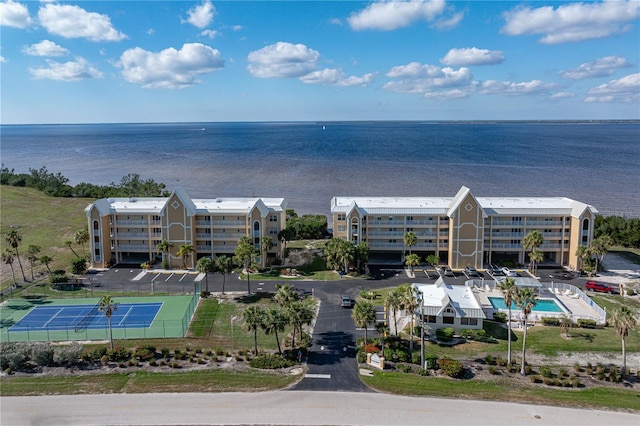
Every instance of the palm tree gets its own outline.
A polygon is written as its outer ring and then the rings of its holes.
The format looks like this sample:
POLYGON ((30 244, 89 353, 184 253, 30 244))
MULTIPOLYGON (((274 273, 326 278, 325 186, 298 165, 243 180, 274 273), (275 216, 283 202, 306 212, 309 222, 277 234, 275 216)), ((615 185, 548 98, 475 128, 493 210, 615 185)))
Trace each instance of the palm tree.
POLYGON ((406 309, 410 314, 410 332, 409 353, 410 359, 412 359, 413 351, 413 341, 414 319, 414 314, 419 305, 413 288, 410 283, 405 283, 400 286, 401 290, 401 301, 403 309, 406 309))
POLYGON ((369 258, 369 247, 366 241, 360 241, 355 247, 355 251, 356 265, 358 272, 364 272, 367 263, 369 258))
POLYGON ((411 231, 404 233, 404 244, 409 248, 409 252, 410 256, 412 252, 412 247, 416 245, 417 243, 417 237, 415 233, 411 231))
POLYGON ((544 239, 541 233, 537 230, 532 230, 526 235, 522 241, 522 245, 525 250, 529 250, 532 252, 539 247, 544 243, 544 239))
POLYGON ((13 250, 15 257, 18 261, 19 266, 22 274, 23 279, 26 283, 27 280, 22 266, 18 248, 22 240, 22 238, 18 230, 12 229, 6 233, 5 238, 6 241, 13 250))
POLYGON ((523 345, 522 354, 521 375, 526 375, 525 371, 526 359, 526 348, 527 326, 528 316, 537 303, 537 295, 533 292, 531 288, 518 289, 515 300, 517 305, 521 310, 524 323, 523 345))
POLYGON ((629 332, 634 330, 638 324, 633 312, 628 306, 622 306, 618 309, 615 309, 610 319, 611 323, 614 328, 617 335, 621 337, 622 343, 622 351, 623 365, 621 374, 624 378, 626 374, 626 345, 625 338, 628 336, 629 332))
POLYGON ((251 294, 250 287, 250 268, 252 260, 256 253, 256 250, 250 238, 246 236, 242 236, 239 240, 237 246, 235 250, 235 256, 236 260, 243 268, 247 276, 247 294, 251 294))
POLYGON ((535 249, 529 253, 529 257, 533 267, 533 273, 536 274, 537 270, 537 265, 544 260, 544 253, 537 249, 535 249))
POLYGON ((215 262, 218 270, 223 276, 222 293, 224 296, 225 292, 225 287, 226 275, 231 272, 233 268, 232 259, 226 256, 221 256, 216 258, 215 262))
POLYGON ((6 248, 4 252, 2 254, 2 262, 10 266, 12 274, 13 286, 14 287, 18 286, 17 285, 13 264, 14 260, 14 255, 13 251, 8 248, 6 248))
POLYGON ((413 276, 414 268, 415 266, 419 266, 420 264, 420 257, 416 254, 410 254, 405 257, 405 264, 410 267, 410 272, 413 276))
POLYGON ((292 348, 295 348, 295 338, 297 331, 301 337, 302 335, 304 325, 310 324, 313 318, 313 312, 309 305, 301 301, 294 301, 285 308, 286 315, 290 323, 293 327, 292 342, 292 348))
POLYGON ((183 269, 187 269, 186 261, 189 256, 195 251, 194 245, 187 243, 184 244, 180 245, 178 250, 177 255, 181 257, 183 262, 183 269))
POLYGON ((588 257, 589 255, 588 247, 586 246, 581 245, 577 247, 575 254, 579 262, 579 264, 578 271, 582 271, 583 267, 584 259, 588 257))
POLYGON ((31 279, 34 280, 34 263, 36 263, 39 259, 37 255, 41 252, 41 247, 37 245, 33 244, 28 246, 28 252, 27 259, 28 259, 30 263, 31 275, 31 279))
POLYGON ((64 245, 68 246, 69 248, 72 252, 76 258, 80 258, 79 254, 73 249, 72 244, 75 242, 72 240, 65 240, 64 243, 64 245))
POLYGON ((388 325, 384 322, 379 322, 381 323, 376 323, 375 327, 378 334, 381 340, 381 353, 385 354, 384 353, 385 344, 384 342, 385 336, 389 329, 388 325))
POLYGON ((110 342, 111 350, 114 349, 111 318, 113 313, 117 310, 117 304, 113 301, 109 295, 105 295, 100 299, 99 303, 99 311, 104 313, 107 319, 109 328, 110 338, 110 342))
POLYGON ((271 307, 265 311, 264 321, 262 325, 263 331, 268 335, 274 332, 276 340, 279 354, 282 355, 281 345, 279 339, 279 332, 284 332, 287 319, 285 314, 281 308, 271 307))
POLYGON ((272 249, 274 245, 274 243, 271 237, 269 236, 265 236, 261 241, 261 247, 264 254, 263 262, 263 266, 266 266, 267 256, 268 251, 272 249))
POLYGON ((598 261, 603 262, 605 256, 609 249, 613 244, 612 238, 607 235, 603 235, 593 240, 590 245, 588 251, 596 257, 595 271, 596 275, 598 271, 598 261))
POLYGON ((565 338, 569 338, 568 330, 576 325, 573 323, 572 319, 565 315, 563 315, 559 318, 560 322, 560 326, 563 332, 565 338))
POLYGON ((370 301, 363 299, 359 299, 354 306, 352 317, 357 327, 364 328, 364 336, 363 347, 365 347, 368 339, 367 332, 368 327, 371 322, 375 321, 376 317, 376 313, 375 309, 373 305, 370 301))
POLYGON ((86 256, 85 245, 90 239, 90 235, 87 229, 82 229, 84 230, 78 230, 74 235, 74 239, 75 243, 80 244, 82 248, 83 252, 83 256, 87 257, 86 256))
POLYGON ((243 313, 244 326, 245 330, 254 333, 254 354, 258 354, 257 337, 257 330, 262 327, 264 320, 264 312, 258 305, 254 305, 247 308, 243 313))
POLYGON ((49 273, 50 275, 51 273, 51 271, 49 265, 53 260, 53 258, 47 255, 44 255, 39 258, 39 260, 40 262, 45 265, 49 273))
POLYGON ((214 263, 211 258, 207 257, 202 257, 204 258, 199 259, 197 263, 197 268, 198 272, 203 273, 205 274, 205 278, 206 288, 205 290, 207 294, 209 294, 208 277, 208 273, 212 271, 212 266, 213 268, 214 263))
POLYGON ((289 229, 285 228, 279 232, 277 236, 279 241, 281 242, 281 257, 283 260, 286 253, 286 248, 287 242, 293 238, 294 237, 293 232, 289 229))
POLYGON ((502 294, 504 299, 504 302, 508 309, 507 325, 508 327, 508 365, 511 366, 512 359, 511 340, 511 306, 514 299, 517 294, 517 288, 515 284, 515 280, 508 276, 505 280, 500 283, 498 287, 502 294))
POLYGON ((324 250, 327 260, 327 265, 328 267, 338 271, 344 271, 346 274, 349 270, 349 264, 353 259, 355 250, 354 246, 351 242, 337 238, 332 238, 327 243, 324 250))
POLYGON ((355 247, 349 241, 343 240, 339 240, 342 242, 338 245, 338 249, 336 255, 338 262, 344 266, 344 272, 347 273, 349 272, 349 266, 351 262, 354 258, 355 247))
POLYGON ((276 292, 273 298, 276 302, 281 308, 285 308, 294 302, 300 299, 299 294, 291 284, 275 284, 276 292))
POLYGON ((170 250, 173 245, 171 242, 166 239, 164 239, 159 243, 158 243, 156 248, 158 253, 162 253, 162 262, 163 264, 167 262, 167 256, 170 251, 170 250))
POLYGON ((385 298, 384 303, 386 308, 388 312, 392 312, 394 322, 395 336, 399 335, 398 334, 397 317, 397 310, 401 309, 402 304, 401 297, 401 293, 399 289, 395 289, 388 292, 385 298))

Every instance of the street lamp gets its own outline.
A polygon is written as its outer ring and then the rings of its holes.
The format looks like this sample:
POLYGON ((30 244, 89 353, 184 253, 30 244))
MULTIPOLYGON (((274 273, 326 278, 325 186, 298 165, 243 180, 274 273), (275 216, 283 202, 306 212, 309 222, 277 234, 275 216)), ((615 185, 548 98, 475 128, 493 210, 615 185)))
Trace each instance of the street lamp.
POLYGON ((424 336, 424 294, 422 291, 418 291, 417 294, 420 302, 421 310, 421 326, 420 330, 421 334, 421 368, 425 368, 425 350, 424 345, 425 347, 424 336))

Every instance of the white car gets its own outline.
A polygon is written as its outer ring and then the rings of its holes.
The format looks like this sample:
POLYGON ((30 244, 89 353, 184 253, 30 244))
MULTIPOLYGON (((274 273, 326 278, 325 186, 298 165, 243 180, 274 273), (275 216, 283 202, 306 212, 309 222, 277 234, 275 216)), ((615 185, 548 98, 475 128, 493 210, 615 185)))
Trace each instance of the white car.
POLYGON ((517 277, 518 275, 515 271, 511 271, 509 268, 505 267, 504 266, 501 270, 504 275, 508 277, 517 277))

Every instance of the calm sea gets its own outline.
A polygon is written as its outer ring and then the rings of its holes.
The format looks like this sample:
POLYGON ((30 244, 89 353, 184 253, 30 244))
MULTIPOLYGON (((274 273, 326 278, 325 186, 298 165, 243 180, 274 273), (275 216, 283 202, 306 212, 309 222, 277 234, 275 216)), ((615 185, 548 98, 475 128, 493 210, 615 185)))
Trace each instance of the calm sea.
POLYGON ((286 197, 297 212, 328 214, 332 196, 454 196, 461 186, 468 186, 476 196, 564 196, 592 204, 604 214, 640 216, 640 122, 468 122, 328 122, 324 123, 184 123, 150 124, 36 125, 1 126, 1 161, 7 167, 23 172, 43 166, 70 179, 71 184, 86 182, 101 184, 117 183, 123 175, 133 173, 165 183, 169 189, 182 187, 193 197, 242 196, 263 196, 286 197))

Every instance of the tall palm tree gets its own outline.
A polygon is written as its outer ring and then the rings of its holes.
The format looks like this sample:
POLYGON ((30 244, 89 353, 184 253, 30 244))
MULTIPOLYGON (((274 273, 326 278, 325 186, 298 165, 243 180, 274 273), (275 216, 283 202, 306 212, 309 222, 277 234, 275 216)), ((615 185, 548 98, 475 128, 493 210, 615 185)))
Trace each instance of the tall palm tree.
POLYGON ((384 342, 385 336, 389 329, 388 325, 384 322, 379 322, 381 323, 376 323, 375 327, 378 334, 381 340, 381 352, 384 353, 385 344, 384 342))
POLYGON ((14 254, 12 250, 8 248, 6 248, 4 252, 2 254, 2 262, 10 266, 12 274, 13 286, 14 287, 18 286, 17 285, 13 264, 14 260, 14 254))
POLYGON ((521 310, 524 323, 523 345, 522 354, 521 375, 526 375, 525 371, 526 359, 526 343, 528 320, 528 316, 536 305, 537 303, 537 296, 531 288, 524 288, 518 290, 515 298, 516 304, 521 310))
POLYGON ((352 314, 352 317, 357 327, 364 328, 364 336, 363 347, 365 347, 367 343, 368 337, 367 331, 368 327, 371 322, 375 321, 376 317, 376 312, 374 307, 372 303, 365 299, 359 299, 354 306, 352 314))
POLYGON ((258 354, 257 337, 257 330, 262 327, 264 320, 264 311, 258 305, 254 305, 247 308, 243 313, 244 326, 245 330, 254 333, 254 354, 258 354))
POLYGON ((356 265, 358 272, 364 272, 367 263, 369 258, 369 246, 366 241, 360 241, 355 247, 355 251, 356 265))
POLYGON ((401 309, 402 303, 401 297, 401 293, 399 289, 395 289, 388 292, 385 298, 384 302, 387 312, 391 312, 394 320, 394 324, 395 336, 397 337, 398 333, 397 318, 397 310, 401 309))
POLYGON ((162 254, 162 261, 163 263, 167 262, 167 256, 170 251, 170 250, 173 245, 169 240, 165 239, 164 239, 159 243, 157 244, 156 248, 157 252, 162 254))
POLYGON ((5 240, 13 250, 15 257, 18 261, 19 266, 23 277, 23 281, 27 281, 21 262, 19 251, 19 246, 22 241, 22 237, 17 229, 13 229, 8 231, 5 236, 5 240))
POLYGON ((276 284, 276 292, 273 298, 276 302, 281 308, 285 308, 294 302, 300 299, 299 294, 291 284, 276 284))
POLYGON ((283 260, 284 259, 286 252, 286 248, 287 242, 291 240, 293 237, 293 232, 289 229, 285 228, 280 231, 277 236, 279 241, 281 242, 281 252, 280 256, 283 260))
POLYGON ((42 264, 44 264, 50 274, 51 274, 50 265, 49 267, 50 264, 53 260, 53 258, 47 255, 44 255, 40 257, 39 260, 42 264))
POLYGON ((87 243, 90 239, 90 235, 87 229, 86 229, 75 231, 74 238, 75 243, 80 244, 82 248, 84 258, 85 256, 86 258, 85 243, 87 243))
POLYGON ((599 269, 598 266, 598 262, 602 263, 606 254, 613 243, 612 239, 607 235, 603 235, 593 240, 590 245, 588 250, 591 254, 595 255, 596 260, 595 269, 594 273, 597 273, 599 269))
POLYGON ((414 268, 415 267, 420 265, 420 259, 419 255, 415 254, 410 254, 405 257, 405 264, 410 267, 410 272, 413 276, 414 268))
POLYGON ((261 243, 261 247, 264 254, 263 262, 263 266, 266 266, 267 257, 268 251, 272 249, 274 245, 274 243, 271 237, 270 236, 266 236, 262 238, 261 243))
POLYGON ((182 258, 183 266, 184 269, 187 269, 187 265, 186 262, 190 255, 195 251, 194 245, 187 243, 184 244, 180 245, 177 254, 179 256, 182 258))
POLYGON ((532 252, 539 247, 544 243, 544 239, 541 233, 537 230, 532 230, 526 235, 522 241, 522 245, 525 250, 529 250, 532 252))
POLYGON ((279 332, 284 332, 286 323, 287 323, 287 318, 285 314, 282 309, 274 307, 269 307, 265 312, 264 321, 262 325, 263 331, 268 335, 274 332, 276 340, 279 354, 283 354, 282 353, 279 337, 279 332))
POLYGON ((113 314, 117 309, 117 305, 112 299, 109 295, 105 295, 100 299, 99 304, 99 311, 104 313, 107 318, 110 336, 110 342, 111 350, 114 349, 111 318, 113 314))
POLYGON ((617 335, 621 337, 622 343, 622 349, 623 367, 621 373, 623 377, 626 375, 626 344, 625 339, 628 335, 630 331, 632 331, 637 327, 638 323, 634 315, 634 313, 628 306, 622 306, 618 309, 615 309, 610 319, 611 324, 614 328, 617 335))
POLYGON ((582 271, 583 267, 584 259, 588 257, 589 255, 587 246, 585 246, 581 245, 577 247, 575 254, 579 262, 579 264, 578 271, 582 271))
POLYGON ((212 259, 208 257, 204 257, 200 259, 199 259, 197 263, 197 269, 199 273, 204 273, 205 275, 205 280, 206 286, 205 290, 207 294, 209 294, 208 277, 209 272, 211 272, 213 267, 214 263, 212 259))
POLYGON ((72 252, 76 258, 80 258, 79 254, 75 251, 72 245, 73 245, 74 241, 72 240, 65 240, 64 243, 64 245, 68 246, 68 247, 72 252))
POLYGON ((310 306, 302 301, 294 301, 285 308, 285 312, 290 324, 293 326, 292 343, 292 348, 295 348, 295 338, 297 333, 302 336, 304 325, 310 324, 313 319, 313 311, 310 306))
POLYGON ((415 233, 411 231, 404 233, 404 243, 409 249, 409 253, 411 256, 412 252, 412 247, 416 245, 417 243, 417 237, 415 233))
POLYGON ((344 272, 347 273, 349 272, 349 264, 353 261, 355 249, 353 245, 349 241, 342 240, 338 246, 337 255, 337 259, 344 267, 344 272))
POLYGON ((406 309, 410 314, 410 332, 409 351, 410 359, 412 359, 413 351, 413 342, 414 320, 415 311, 419 306, 417 298, 413 288, 410 283, 406 283, 399 286, 402 290, 401 295, 401 301, 403 309, 406 309))
POLYGON ((538 249, 534 249, 529 253, 529 257, 532 264, 533 273, 536 274, 537 272, 537 265, 544 260, 544 253, 538 249))
POLYGON ((235 250, 235 256, 236 260, 243 268, 247 276, 247 294, 251 294, 250 287, 250 268, 252 260, 256 253, 256 250, 250 238, 246 236, 242 236, 239 240, 235 250))
POLYGON ((218 270, 223 276, 222 293, 224 296, 225 292, 225 287, 226 275, 230 273, 233 269, 232 258, 225 256, 221 256, 216 258, 215 262, 218 270))
POLYGON ((30 263, 31 275, 31 279, 34 280, 34 263, 36 263, 39 259, 37 255, 41 252, 41 247, 37 245, 33 244, 32 244, 28 246, 27 257, 30 263))
POLYGON ((511 336, 512 332, 511 327, 511 306, 517 294, 517 287, 513 278, 508 277, 500 283, 498 287, 501 292, 503 296, 505 305, 507 306, 508 312, 507 322, 508 330, 508 365, 511 366, 512 359, 511 340, 511 336))

